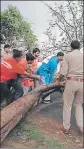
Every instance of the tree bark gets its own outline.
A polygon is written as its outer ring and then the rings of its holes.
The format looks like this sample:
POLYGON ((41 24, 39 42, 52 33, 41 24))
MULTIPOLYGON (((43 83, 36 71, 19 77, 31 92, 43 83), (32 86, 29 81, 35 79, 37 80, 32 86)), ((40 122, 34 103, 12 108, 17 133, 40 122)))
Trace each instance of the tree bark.
POLYGON ((0 128, 1 134, 1 142, 3 141, 8 134, 17 124, 24 116, 28 111, 32 108, 36 101, 38 101, 40 97, 42 94, 43 93, 49 91, 49 90, 57 88, 57 85, 59 88, 59 83, 58 85, 56 81, 55 83, 53 83, 49 85, 45 86, 41 86, 40 88, 37 88, 32 91, 26 95, 18 99, 3 109, 1 111, 1 124, 0 128))

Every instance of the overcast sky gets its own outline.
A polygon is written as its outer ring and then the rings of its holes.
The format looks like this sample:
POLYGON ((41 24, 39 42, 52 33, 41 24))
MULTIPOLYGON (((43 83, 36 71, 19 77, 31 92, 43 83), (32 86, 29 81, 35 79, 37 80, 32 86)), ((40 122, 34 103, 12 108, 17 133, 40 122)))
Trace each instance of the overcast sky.
MULTIPOLYGON (((17 6, 17 7, 20 11, 24 18, 31 21, 32 25, 32 29, 34 32, 38 37, 42 36, 42 33, 44 33, 48 27, 48 21, 50 18, 50 16, 48 12, 48 9, 42 2, 38 1, 1 1, 1 11, 5 10, 8 6, 9 5, 17 6)), ((52 1, 50 2, 47 1, 47 3, 52 4, 50 3, 54 3, 52 1)))

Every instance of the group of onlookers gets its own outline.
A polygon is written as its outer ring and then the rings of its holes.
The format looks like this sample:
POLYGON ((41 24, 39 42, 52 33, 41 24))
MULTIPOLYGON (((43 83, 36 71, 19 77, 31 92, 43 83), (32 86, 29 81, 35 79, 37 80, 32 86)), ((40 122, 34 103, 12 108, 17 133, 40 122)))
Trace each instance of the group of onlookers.
MULTIPOLYGON (((44 59, 42 54, 40 54, 40 50, 37 48, 33 49, 32 53, 27 53, 24 58, 23 55, 22 51, 15 49, 11 50, 11 49, 10 45, 6 44, 4 47, 4 49, 1 53, 1 81, 0 86, 2 93, 1 92, 2 101, 5 97, 8 104, 24 95, 25 95, 35 87, 37 87, 40 85, 44 84, 46 85, 52 82, 53 80, 54 74, 58 64, 63 58, 64 54, 61 52, 60 52, 56 55, 58 56, 52 55, 44 59)), ((50 98, 46 98, 44 102, 50 102, 50 98)))
MULTIPOLYGON (((80 42, 76 40, 75 40, 71 42, 71 50, 72 51, 65 55, 64 56, 63 52, 58 52, 57 55, 52 55, 45 58, 43 58, 43 56, 38 48, 36 48, 31 52, 33 53, 27 53, 24 58, 22 55, 22 51, 15 49, 12 50, 12 55, 10 55, 10 46, 5 44, 4 49, 4 53, 3 51, 1 56, 0 54, 1 66, 1 80, 0 85, 1 95, 2 101, 4 97, 5 98, 7 99, 7 104, 8 104, 16 100, 30 91, 35 87, 39 87, 41 84, 46 85, 52 82, 53 80, 54 75, 60 61, 61 61, 60 66, 60 74, 57 82, 58 84, 62 83, 65 83, 65 91, 64 89, 63 100, 64 103, 63 108, 63 125, 61 129, 64 133, 69 133, 72 104, 74 103, 75 107, 75 109, 76 121, 79 128, 80 132, 83 132, 83 81, 84 83, 83 74, 84 76, 83 69, 83 55, 80 51, 80 42), (66 77, 66 82, 64 82, 64 81, 66 77)), ((49 95, 48 97, 44 99, 43 103, 49 103, 51 102, 50 97, 49 95)))

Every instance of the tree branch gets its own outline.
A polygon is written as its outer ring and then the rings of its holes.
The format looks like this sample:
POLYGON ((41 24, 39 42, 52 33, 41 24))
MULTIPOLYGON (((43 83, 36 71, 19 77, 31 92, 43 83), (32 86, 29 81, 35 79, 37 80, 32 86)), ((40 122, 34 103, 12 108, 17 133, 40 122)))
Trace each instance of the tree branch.
POLYGON ((55 10, 47 4, 44 2, 43 2, 50 10, 54 12, 54 14, 58 15, 64 20, 65 23, 66 21, 66 24, 73 28, 75 27, 73 26, 68 22, 66 20, 63 15, 60 15, 60 13, 55 10))
POLYGON ((75 28, 76 37, 76 41, 78 39, 77 30, 76 22, 78 21, 76 19, 74 13, 70 4, 72 3, 69 1, 68 0, 69 7, 71 11, 73 18, 74 28, 75 26, 74 30, 75 28))

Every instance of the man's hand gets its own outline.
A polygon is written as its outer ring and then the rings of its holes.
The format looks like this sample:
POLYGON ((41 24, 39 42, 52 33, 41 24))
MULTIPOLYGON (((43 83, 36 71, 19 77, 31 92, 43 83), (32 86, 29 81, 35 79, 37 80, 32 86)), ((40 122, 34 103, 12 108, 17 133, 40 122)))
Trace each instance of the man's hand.
POLYGON ((65 81, 61 82, 60 83, 61 86, 65 86, 65 81))
POLYGON ((38 75, 34 75, 34 78, 38 80, 40 80, 42 78, 38 75))
POLYGON ((27 77, 33 78, 39 80, 41 79, 39 75, 35 75, 31 73, 27 73, 26 70, 24 75, 29 76, 27 77))
POLYGON ((60 85, 60 83, 57 79, 56 84, 59 85, 60 85))
POLYGON ((56 81, 57 85, 65 86, 65 81, 60 81, 58 80, 56 81))
POLYGON ((59 78, 57 79, 61 82, 64 81, 64 75, 60 74, 59 78))
POLYGON ((30 73, 30 77, 35 79, 40 80, 41 79, 39 75, 31 74, 30 73))

